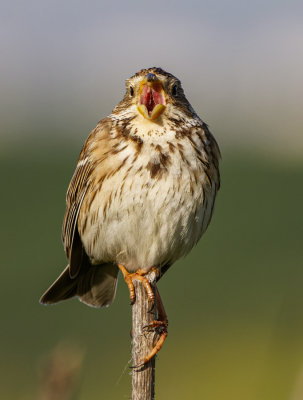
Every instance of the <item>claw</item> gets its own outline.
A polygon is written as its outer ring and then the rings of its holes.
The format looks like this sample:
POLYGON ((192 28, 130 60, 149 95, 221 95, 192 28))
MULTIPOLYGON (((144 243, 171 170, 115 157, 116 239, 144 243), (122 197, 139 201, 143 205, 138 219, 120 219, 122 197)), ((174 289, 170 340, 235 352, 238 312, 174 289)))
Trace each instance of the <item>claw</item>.
POLYGON ((161 349, 168 334, 168 322, 167 315, 165 311, 161 297, 157 287, 156 288, 157 303, 158 319, 151 322, 151 324, 147 325, 148 329, 161 327, 161 333, 159 338, 156 344, 151 351, 145 358, 141 363, 137 364, 136 368, 144 365, 148 363, 158 352, 161 349))
POLYGON ((152 309, 154 305, 155 297, 151 286, 149 282, 145 276, 142 276, 148 272, 144 271, 146 270, 140 269, 133 273, 129 273, 126 269, 122 264, 118 264, 118 267, 122 273, 125 281, 129 288, 131 305, 133 305, 135 301, 135 291, 133 282, 133 278, 138 280, 142 283, 145 288, 149 300, 152 304, 152 309))
POLYGON ((143 369, 144 365, 145 366, 147 365, 143 362, 140 363, 134 366, 130 366, 129 368, 132 369, 141 369, 139 368, 143 369))
POLYGON ((135 366, 131 367, 132 368, 134 369, 142 367, 148 363, 158 352, 161 349, 166 338, 168 333, 167 332, 167 327, 161 334, 156 344, 148 355, 140 363, 135 366))
POLYGON ((150 324, 143 326, 143 329, 147 329, 151 330, 152 329, 161 327, 162 328, 167 330, 168 325, 168 321, 166 320, 155 320, 150 323, 150 324))
POLYGON ((149 308, 147 312, 150 314, 154 314, 154 308, 155 304, 154 300, 152 304, 151 302, 151 307, 149 308))
MULTIPOLYGON (((151 322, 151 324, 144 326, 143 329, 149 329, 160 328, 160 335, 155 345, 147 356, 138 364, 129 368, 136 369, 143 368, 158 352, 162 347, 168 333, 167 331, 168 325, 167 315, 166 315, 162 301, 157 287, 156 287, 157 302, 156 302, 158 314, 158 319, 151 322)), ((149 313, 152 312, 155 305, 155 298, 152 287, 146 277, 144 276, 147 272, 142 269, 140 269, 133 273, 129 273, 126 269, 122 264, 118 264, 118 267, 122 273, 125 281, 129 288, 131 304, 134 304, 135 300, 135 290, 133 282, 134 278, 135 279, 139 280, 143 285, 146 291, 149 300, 152 304, 150 310, 148 310, 149 313)), ((153 270, 159 277, 159 270, 153 266, 153 270)))

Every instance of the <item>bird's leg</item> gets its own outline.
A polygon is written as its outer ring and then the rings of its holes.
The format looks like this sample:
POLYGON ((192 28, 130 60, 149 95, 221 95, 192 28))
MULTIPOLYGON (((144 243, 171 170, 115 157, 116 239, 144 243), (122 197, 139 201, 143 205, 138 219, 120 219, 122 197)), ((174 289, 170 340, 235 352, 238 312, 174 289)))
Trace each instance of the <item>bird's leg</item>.
POLYGON ((155 328, 160 328, 160 336, 155 345, 148 355, 144 359, 142 362, 132 368, 139 368, 143 366, 151 360, 158 352, 161 348, 168 334, 168 321, 166 312, 159 292, 156 286, 156 300, 158 316, 157 320, 155 320, 150 324, 144 328, 150 329, 155 328))
POLYGON ((122 273, 125 281, 128 286, 130 294, 130 298, 131 304, 134 304, 135 300, 135 291, 133 281, 133 279, 139 280, 143 285, 144 286, 147 293, 148 299, 154 304, 155 299, 153 291, 151 286, 149 282, 145 276, 144 275, 148 273, 147 271, 143 269, 139 269, 135 272, 130 274, 122 264, 118 264, 118 267, 122 273))
MULTIPOLYGON (((168 332, 168 321, 164 306, 157 287, 155 287, 156 291, 156 300, 158 318, 145 327, 143 328, 152 329, 160 329, 160 336, 157 341, 155 345, 148 355, 144 359, 142 362, 131 368, 139 368, 143 366, 149 362, 158 352, 161 348, 167 336, 168 332)), ((118 267, 122 273, 125 281, 129 288, 131 304, 135 303, 135 291, 133 282, 133 278, 139 280, 144 286, 147 293, 148 298, 154 305, 155 297, 152 288, 148 280, 144 275, 148 273, 144 269, 140 269, 133 273, 129 273, 126 269, 122 264, 118 264, 118 267)), ((153 268, 153 269, 157 276, 159 273, 158 268, 153 268)))

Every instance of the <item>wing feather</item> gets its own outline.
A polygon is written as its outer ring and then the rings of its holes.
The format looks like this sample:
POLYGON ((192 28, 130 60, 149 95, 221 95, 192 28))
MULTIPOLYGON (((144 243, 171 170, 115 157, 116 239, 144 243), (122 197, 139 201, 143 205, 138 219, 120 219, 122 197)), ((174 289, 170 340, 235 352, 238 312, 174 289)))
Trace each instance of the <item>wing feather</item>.
POLYGON ((89 178, 93 167, 93 163, 89 161, 89 157, 81 160, 81 155, 76 169, 69 185, 66 197, 66 210, 63 223, 62 232, 62 237, 66 254, 69 259, 71 255, 71 250, 75 233, 75 230, 77 225, 77 221, 81 205, 86 194, 89 186, 89 178))
POLYGON ((62 231, 62 238, 66 254, 69 261, 69 268, 70 276, 74 278, 78 275, 85 250, 82 245, 77 226, 79 215, 83 201, 90 188, 93 177, 93 172, 100 161, 100 156, 104 151, 108 150, 104 140, 101 145, 100 141, 108 137, 109 128, 110 128, 109 120, 106 118, 99 122, 99 123, 89 136, 80 154, 76 169, 73 175, 67 191, 66 200, 66 210, 63 222, 62 231))

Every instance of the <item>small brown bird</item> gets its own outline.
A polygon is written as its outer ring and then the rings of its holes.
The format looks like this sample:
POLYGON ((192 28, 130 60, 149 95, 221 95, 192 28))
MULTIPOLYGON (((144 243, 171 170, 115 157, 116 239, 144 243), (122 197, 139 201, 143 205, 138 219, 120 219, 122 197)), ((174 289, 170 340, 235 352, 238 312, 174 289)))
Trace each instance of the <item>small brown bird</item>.
MULTIPOLYGON (((218 165, 220 153, 217 143, 205 124, 197 115, 185 97, 180 81, 171 74, 159 68, 151 68, 142 70, 126 81, 126 95, 108 117, 101 120, 89 136, 81 152, 75 172, 68 188, 66 199, 66 211, 63 223, 62 237, 69 265, 41 298, 41 304, 51 304, 76 296, 87 305, 97 307, 108 306, 113 302, 116 291, 118 272, 121 271, 129 288, 131 301, 136 301, 132 279, 138 279, 145 285, 150 301, 154 301, 154 295, 145 274, 155 267, 160 277, 177 260, 188 253, 201 237, 210 222, 220 181, 218 165)), ((162 334, 154 349, 145 359, 144 364, 159 350, 167 335, 167 318, 158 292, 159 321, 155 321, 154 326, 162 325, 162 334)))

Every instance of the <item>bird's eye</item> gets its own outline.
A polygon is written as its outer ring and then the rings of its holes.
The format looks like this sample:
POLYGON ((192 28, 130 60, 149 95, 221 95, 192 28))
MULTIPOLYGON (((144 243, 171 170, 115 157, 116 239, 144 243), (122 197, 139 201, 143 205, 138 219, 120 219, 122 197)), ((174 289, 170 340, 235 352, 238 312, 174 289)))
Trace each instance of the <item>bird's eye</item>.
POLYGON ((132 86, 131 85, 129 91, 130 89, 130 95, 133 96, 134 94, 134 90, 132 86))
POLYGON ((178 86, 175 84, 172 89, 172 94, 173 96, 177 96, 177 92, 178 86))

